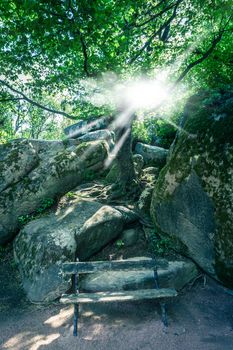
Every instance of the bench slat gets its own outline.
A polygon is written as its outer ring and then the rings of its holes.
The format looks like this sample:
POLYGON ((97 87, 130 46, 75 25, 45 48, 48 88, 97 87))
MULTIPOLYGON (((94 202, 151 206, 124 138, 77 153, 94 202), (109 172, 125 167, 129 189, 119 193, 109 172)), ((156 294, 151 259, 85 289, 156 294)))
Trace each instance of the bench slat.
POLYGON ((160 260, 156 261, 153 259, 145 259, 143 260, 123 260, 103 261, 87 262, 83 262, 63 263, 62 268, 63 273, 67 274, 84 273, 93 273, 98 271, 102 271, 133 270, 139 270, 152 269, 158 267, 166 268, 168 265, 167 261, 160 260))
POLYGON ((164 298, 173 297, 177 296, 177 290, 170 288, 159 289, 149 289, 128 291, 112 292, 85 293, 75 294, 65 294, 61 296, 60 302, 65 304, 78 303, 90 303, 103 302, 126 301, 133 301, 145 299, 151 299, 164 298))

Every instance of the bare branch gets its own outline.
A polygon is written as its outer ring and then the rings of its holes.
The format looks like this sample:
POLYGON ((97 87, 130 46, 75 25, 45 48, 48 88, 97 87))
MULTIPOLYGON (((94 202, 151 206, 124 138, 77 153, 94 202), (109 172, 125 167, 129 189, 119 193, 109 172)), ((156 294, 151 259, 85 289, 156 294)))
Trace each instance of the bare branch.
POLYGON ((56 114, 61 115, 68 118, 73 120, 77 120, 77 117, 73 116, 70 115, 62 111, 59 111, 49 107, 45 106, 40 103, 35 101, 27 96, 22 92, 17 90, 14 88, 8 83, 0 79, 0 84, 4 85, 7 88, 14 93, 20 95, 22 99, 31 104, 39 108, 52 113, 56 114))

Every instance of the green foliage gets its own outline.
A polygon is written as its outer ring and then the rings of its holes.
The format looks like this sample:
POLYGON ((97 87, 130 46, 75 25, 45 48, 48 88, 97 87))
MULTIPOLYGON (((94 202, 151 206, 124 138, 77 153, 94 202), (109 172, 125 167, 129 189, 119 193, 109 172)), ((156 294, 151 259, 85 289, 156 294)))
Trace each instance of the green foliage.
POLYGON ((54 199, 50 198, 45 198, 47 199, 44 199, 40 207, 38 209, 37 207, 36 213, 40 214, 41 213, 45 211, 47 209, 53 206, 54 202, 54 199))
POLYGON ((54 199, 50 198, 45 198, 42 203, 33 213, 19 216, 18 219, 20 226, 24 226, 25 225, 31 221, 40 217, 45 211, 53 206, 55 202, 54 199))
POLYGON ((71 191, 69 192, 67 192, 65 196, 69 199, 72 199, 76 197, 75 193, 71 191))
POLYGON ((134 142, 140 142, 160 146, 165 148, 169 148, 171 144, 174 139, 177 128, 169 123, 165 120, 147 117, 144 121, 136 121, 133 125, 133 136, 134 142))
POLYGON ((172 243, 170 239, 169 238, 165 238, 157 241, 154 246, 154 250, 155 254, 162 256, 165 256, 172 248, 172 243))
POLYGON ((21 226, 23 226, 27 224, 29 222, 35 218, 35 215, 31 214, 26 214, 28 215, 22 215, 18 217, 18 221, 21 226))
POLYGON ((118 249, 119 249, 123 248, 125 244, 124 244, 123 240, 119 239, 120 240, 117 240, 115 244, 118 249))
POLYGON ((136 120, 133 125, 132 129, 132 133, 134 141, 135 142, 140 142, 150 144, 152 143, 152 135, 150 135, 149 131, 146 124, 142 121, 138 121, 136 120))
MULTIPOLYGON (((108 72, 114 72, 121 82, 133 76, 138 75, 154 76, 162 70, 170 71, 168 81, 175 81, 188 65, 201 58, 210 47, 218 34, 222 33, 221 40, 207 59, 192 69, 186 79, 192 89, 209 86, 216 87, 231 82, 233 77, 232 60, 232 16, 232 0, 203 1, 199 0, 173 0, 169 1, 143 0, 126 0, 66 1, 2 0, 0 4, 0 56, 2 81, 7 83, 42 105, 68 113, 78 119, 84 119, 90 116, 108 113, 112 110, 112 106, 99 103, 93 105, 91 97, 101 89, 101 83, 107 91, 112 86, 109 82, 112 78, 101 80, 101 74, 108 76, 108 72)), ((4 117, 3 123, 0 116, 0 127, 4 132, 0 137, 0 142, 12 137, 56 138, 61 136, 61 130, 64 123, 63 117, 57 119, 54 114, 32 105, 23 97, 0 83, 0 115, 4 117)), ((149 142, 151 137, 146 130, 140 130, 136 127, 138 137, 145 142, 149 142)), ((163 130, 162 142, 169 143, 168 130, 163 130)))
POLYGON ((155 233, 151 235, 149 241, 149 249, 152 254, 156 256, 166 256, 172 250, 173 244, 171 239, 169 238, 161 238, 155 233))
POLYGON ((175 134, 177 130, 174 126, 162 120, 158 120, 158 121, 154 126, 154 133, 156 136, 157 140, 155 140, 155 144, 157 144, 162 147, 167 148, 169 148, 175 137, 175 134))

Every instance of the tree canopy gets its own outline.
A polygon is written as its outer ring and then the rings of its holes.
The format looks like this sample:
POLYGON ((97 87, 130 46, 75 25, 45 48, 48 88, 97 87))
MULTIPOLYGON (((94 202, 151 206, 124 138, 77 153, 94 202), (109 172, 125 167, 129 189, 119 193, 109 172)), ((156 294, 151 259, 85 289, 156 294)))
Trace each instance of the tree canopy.
POLYGON ((86 97, 90 92, 85 84, 86 79, 95 80, 100 83, 104 73, 113 72, 123 81, 139 75, 154 76, 162 69, 169 69, 169 79, 175 83, 185 79, 194 89, 201 86, 210 87, 220 86, 232 82, 232 35, 233 23, 232 12, 233 8, 231 0, 150 0, 97 0, 93 1, 77 0, 46 1, 42 0, 2 0, 0 4, 0 56, 1 68, 0 91, 0 124, 5 131, 12 129, 12 120, 14 120, 14 131, 22 125, 33 125, 35 133, 28 136, 36 137, 47 123, 52 129, 51 118, 59 115, 73 119, 104 112, 109 107, 94 107, 86 97))

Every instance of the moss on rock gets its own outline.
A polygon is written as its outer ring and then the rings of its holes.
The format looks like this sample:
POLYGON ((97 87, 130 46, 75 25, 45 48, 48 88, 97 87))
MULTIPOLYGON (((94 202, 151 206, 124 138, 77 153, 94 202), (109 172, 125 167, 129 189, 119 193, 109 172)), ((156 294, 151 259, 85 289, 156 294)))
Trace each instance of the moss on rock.
MULTIPOLYGON (((233 175, 233 91, 229 89, 225 91, 209 92, 202 92, 194 96, 188 101, 184 113, 184 124, 176 139, 169 162, 161 172, 153 194, 151 213, 156 225, 166 234, 173 235, 174 233, 162 229, 159 223, 159 209, 174 202, 175 196, 180 187, 189 178, 190 174, 195 173, 202 188, 213 204, 214 208, 214 217, 215 229, 206 240, 210 240, 213 247, 214 255, 212 264, 217 278, 232 288, 233 284, 233 199, 232 191, 233 175)), ((202 212, 192 213, 187 219, 192 222, 195 214, 201 216, 202 212)), ((170 214, 174 216, 179 216, 178 209, 170 214)), ((180 235, 179 239, 184 243, 184 236, 180 235)), ((186 240, 186 245, 190 252, 190 247, 186 240)), ((195 260, 195 254, 191 257, 195 260)), ((197 208, 200 203, 196 203, 197 208)), ((205 265, 200 267, 205 269, 205 265)), ((188 231, 185 236, 189 235, 188 231)), ((168 216, 167 220, 171 220, 168 216)))
POLYGON ((18 162, 21 164, 27 160, 31 154, 36 156, 32 160, 26 172, 18 173, 17 177, 13 175, 9 179, 7 167, 5 174, 2 179, 3 190, 0 194, 0 245, 13 238, 19 228, 18 217, 33 213, 40 205, 43 200, 47 198, 55 199, 59 196, 71 190, 85 180, 85 172, 95 172, 97 176, 99 170, 102 170, 104 161, 108 154, 108 144, 104 141, 84 143, 65 148, 59 143, 51 153, 51 146, 46 142, 42 146, 43 152, 36 152, 36 144, 28 145, 28 141, 16 140, 8 148, 5 154, 4 159, 9 157, 17 151, 17 144, 20 151, 22 143, 24 143, 28 146, 18 153, 22 155, 22 160, 18 158, 18 162))

